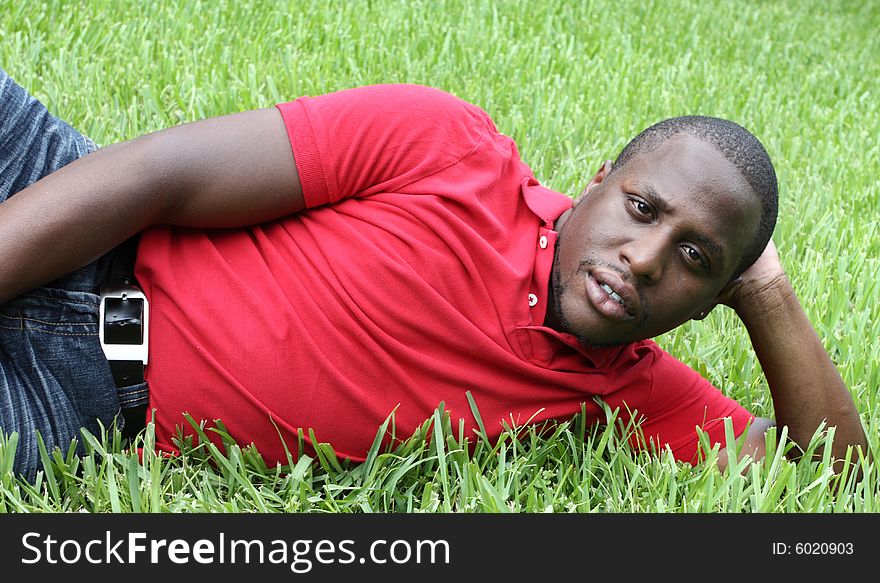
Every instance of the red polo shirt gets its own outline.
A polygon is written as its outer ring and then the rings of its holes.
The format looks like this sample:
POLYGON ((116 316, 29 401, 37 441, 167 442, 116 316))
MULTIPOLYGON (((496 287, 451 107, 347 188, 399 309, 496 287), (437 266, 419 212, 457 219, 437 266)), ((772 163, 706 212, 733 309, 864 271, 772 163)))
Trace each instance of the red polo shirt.
POLYGON ((383 421, 394 412, 394 440, 408 437, 442 404, 469 437, 478 428, 465 393, 471 392, 490 439, 497 438, 505 426, 570 418, 584 406, 591 419, 605 421, 597 396, 627 419, 636 413, 649 440, 669 446, 680 460, 693 460, 699 425, 715 440, 723 440, 723 417, 730 416, 739 435, 752 415, 650 341, 603 349, 583 349, 574 338, 543 327, 556 234, 552 223, 572 204, 569 198, 540 186, 508 137, 501 134, 484 111, 439 90, 413 85, 384 85, 353 89, 278 105, 291 141, 308 211, 249 228, 216 230, 158 227, 143 233, 136 273, 151 303, 150 407, 155 408, 159 448, 174 452, 173 439, 186 411, 196 419, 221 419, 234 438, 245 444, 253 442, 269 461, 287 461, 282 439, 295 454, 298 428, 332 445, 339 456, 362 461, 383 421))

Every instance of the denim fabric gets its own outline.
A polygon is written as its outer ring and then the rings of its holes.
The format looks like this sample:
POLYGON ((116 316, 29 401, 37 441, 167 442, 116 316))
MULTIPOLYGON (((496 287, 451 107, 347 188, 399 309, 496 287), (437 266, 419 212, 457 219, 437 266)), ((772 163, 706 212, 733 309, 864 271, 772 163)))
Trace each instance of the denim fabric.
MULTIPOLYGON (((84 454, 81 427, 98 434, 100 424, 110 429, 120 409, 120 395, 98 340, 99 285, 107 274, 113 252, 69 275, 36 289, 0 306, 0 432, 7 435, 17 431, 19 439, 14 465, 15 472, 32 480, 41 466, 36 436, 38 431, 49 451, 56 445, 66 452, 72 439, 78 438, 77 452, 84 454)), ((69 125, 50 114, 43 105, 18 85, 0 67, 0 203, 37 180, 95 149, 95 145, 69 125)), ((146 403, 146 383, 125 389, 123 398, 127 407, 146 403)), ((9 241, 2 241, 3 245, 15 245, 9 241)))

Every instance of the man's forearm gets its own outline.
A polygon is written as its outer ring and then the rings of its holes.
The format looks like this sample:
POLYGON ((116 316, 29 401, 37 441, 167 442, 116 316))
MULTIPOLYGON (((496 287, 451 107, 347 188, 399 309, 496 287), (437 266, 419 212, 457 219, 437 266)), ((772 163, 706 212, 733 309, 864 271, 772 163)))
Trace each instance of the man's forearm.
POLYGON ((0 305, 29 290, 71 272, 99 257, 132 235, 159 220, 164 210, 165 203, 157 186, 161 170, 149 157, 150 148, 145 140, 136 140, 96 151, 70 164, 26 188, 0 205, 0 293, 0 305))
POLYGON ((38 181, 0 205, 0 303, 72 271, 92 261, 136 233, 156 223, 205 228, 229 228, 260 223, 301 211, 305 204, 288 137, 280 114, 274 107, 216 117, 166 129, 93 152, 38 181))
POLYGON ((829 426, 836 426, 832 455, 839 459, 843 458, 849 445, 860 446, 867 455, 867 442, 856 407, 848 390, 799 303, 794 290, 785 276, 781 273, 744 298, 736 309, 747 330, 768 382, 772 395, 777 423, 788 427, 789 435, 802 449, 807 447, 816 429, 824 419, 829 426))

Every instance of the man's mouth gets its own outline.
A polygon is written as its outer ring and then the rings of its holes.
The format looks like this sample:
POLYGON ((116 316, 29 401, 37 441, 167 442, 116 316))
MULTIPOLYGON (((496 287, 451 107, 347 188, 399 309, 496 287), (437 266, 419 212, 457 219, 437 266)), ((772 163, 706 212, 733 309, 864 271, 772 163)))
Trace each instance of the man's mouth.
POLYGON ((611 297, 625 308, 626 306, 624 301, 609 285, 605 284, 600 284, 600 287, 608 293, 611 297))
POLYGON ((618 275, 614 272, 592 271, 587 274, 586 290, 588 298, 596 310, 609 319, 624 321, 634 319, 638 313, 640 304, 638 295, 635 290, 618 275))

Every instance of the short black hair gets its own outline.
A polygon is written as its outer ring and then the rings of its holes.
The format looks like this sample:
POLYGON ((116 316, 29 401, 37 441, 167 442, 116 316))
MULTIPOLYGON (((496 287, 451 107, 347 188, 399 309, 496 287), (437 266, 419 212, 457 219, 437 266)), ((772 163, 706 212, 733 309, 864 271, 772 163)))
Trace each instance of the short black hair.
POLYGON ((611 174, 622 167, 636 155, 654 150, 675 135, 686 134, 710 144, 740 171, 761 203, 762 211, 759 225, 752 244, 745 250, 744 257, 732 276, 737 277, 760 256, 771 237, 776 224, 778 209, 778 188, 775 170, 768 154, 759 140, 746 129, 732 121, 720 118, 693 115, 665 119, 643 130, 623 148, 612 166, 611 174))

